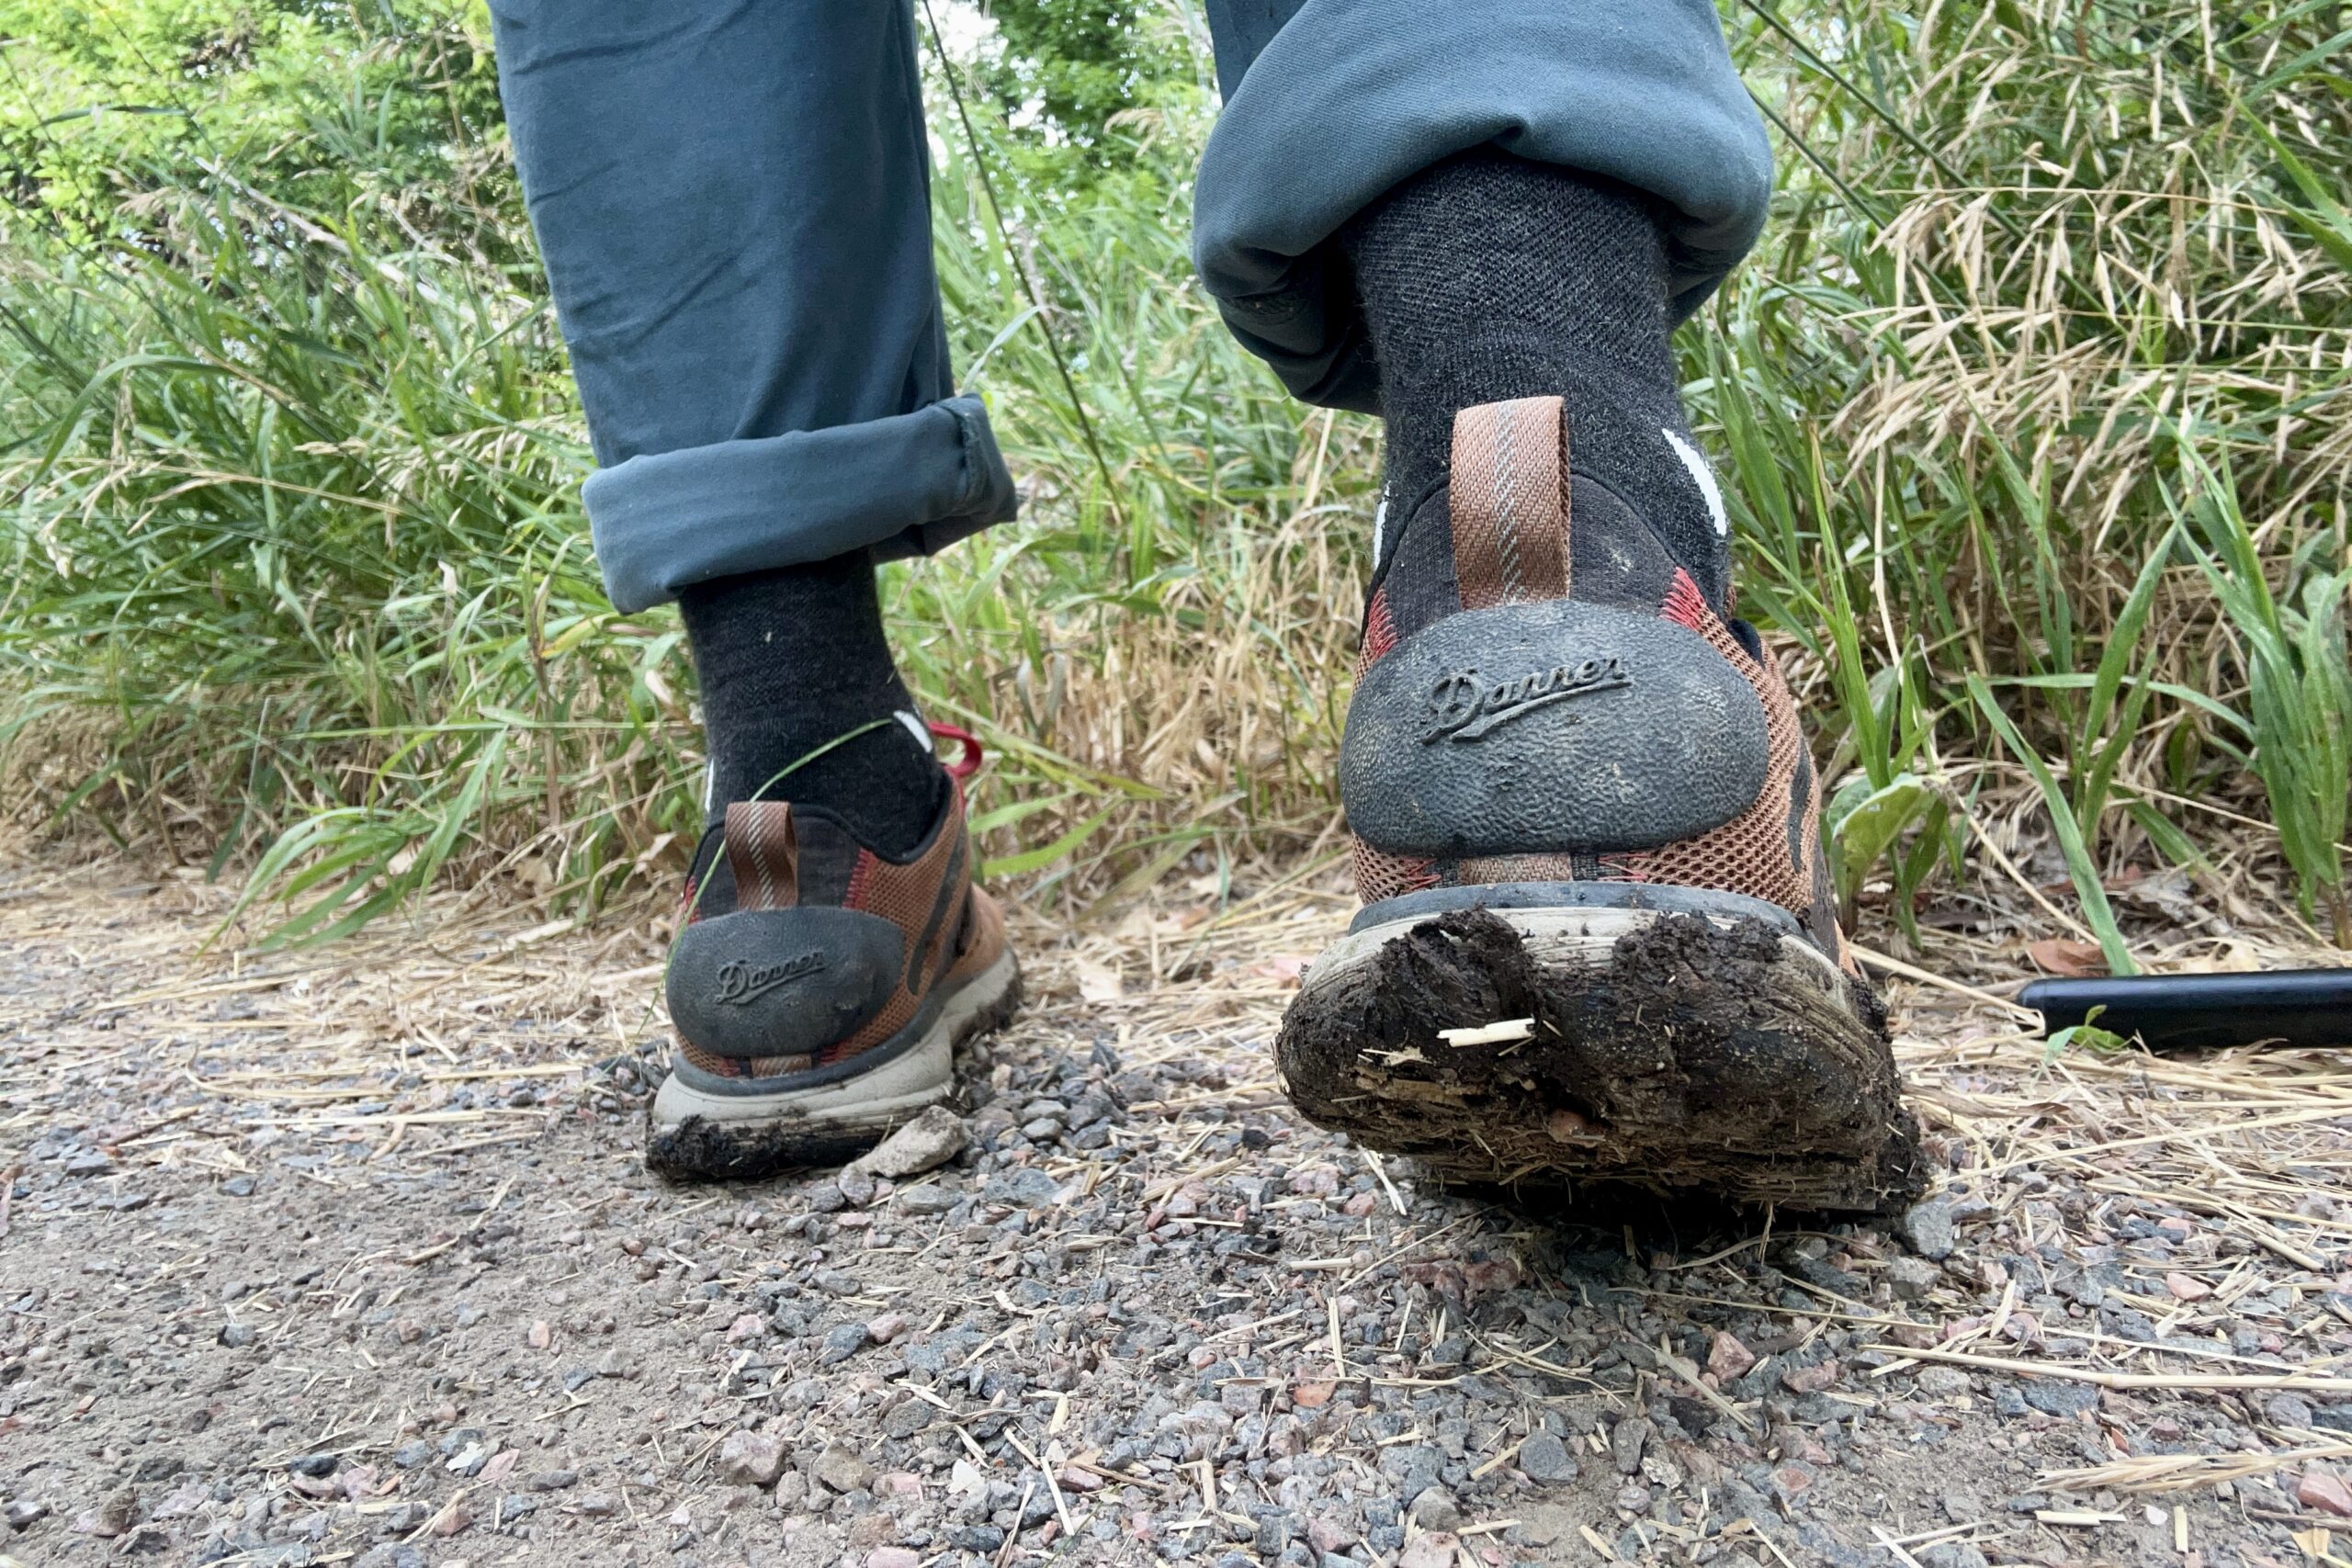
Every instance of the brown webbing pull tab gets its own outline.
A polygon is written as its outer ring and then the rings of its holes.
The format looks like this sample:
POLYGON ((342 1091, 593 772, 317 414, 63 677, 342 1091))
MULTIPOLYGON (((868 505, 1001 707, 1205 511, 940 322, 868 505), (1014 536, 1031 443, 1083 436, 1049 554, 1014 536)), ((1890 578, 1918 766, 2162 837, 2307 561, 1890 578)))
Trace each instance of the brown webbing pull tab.
POLYGON ((1546 396, 1478 405, 1458 412, 1453 427, 1450 491, 1454 556, 1461 600, 1464 609, 1566 598, 1570 579, 1568 433, 1563 400, 1546 396))
POLYGON ((759 801, 731 803, 727 807, 724 843, 736 887, 736 908, 741 910, 783 909, 797 906, 797 840, 789 803, 759 801))

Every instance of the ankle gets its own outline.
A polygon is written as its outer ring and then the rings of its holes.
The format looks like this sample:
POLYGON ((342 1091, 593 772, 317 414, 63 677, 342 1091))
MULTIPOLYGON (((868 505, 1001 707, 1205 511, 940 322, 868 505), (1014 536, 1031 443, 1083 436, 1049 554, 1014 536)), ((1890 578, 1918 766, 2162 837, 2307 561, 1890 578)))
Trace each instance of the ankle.
POLYGON ((1447 478, 1454 416, 1462 408, 1526 397, 1562 397, 1566 410, 1572 466, 1605 484, 1640 515, 1713 597, 1725 578, 1718 514, 1683 453, 1697 454, 1681 407, 1672 346, 1665 237, 1641 195, 1611 182, 1481 148, 1442 162, 1398 186, 1358 217, 1341 234, 1380 369, 1387 440, 1388 540, 1397 539, 1417 506, 1447 478))
POLYGON ((945 778, 888 649, 871 562, 859 556, 719 580, 688 589, 678 597, 698 673, 710 775, 707 805, 714 814, 734 800, 769 799, 820 806, 836 815, 865 846, 892 856, 919 847, 936 819, 945 789, 945 778))

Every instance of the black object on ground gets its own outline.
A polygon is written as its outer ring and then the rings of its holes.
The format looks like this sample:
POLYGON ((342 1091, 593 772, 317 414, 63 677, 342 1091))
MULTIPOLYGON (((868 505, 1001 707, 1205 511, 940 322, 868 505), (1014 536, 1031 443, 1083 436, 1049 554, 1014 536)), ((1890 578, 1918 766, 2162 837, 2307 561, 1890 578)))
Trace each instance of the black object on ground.
POLYGON ((2127 1038, 2137 1036, 2150 1050, 2189 1049, 2269 1043, 2301 1046, 2352 1045, 2352 967, 2279 972, 2034 980, 2022 989, 2020 1004, 2041 1012, 2050 1032, 2088 1021, 2127 1038))

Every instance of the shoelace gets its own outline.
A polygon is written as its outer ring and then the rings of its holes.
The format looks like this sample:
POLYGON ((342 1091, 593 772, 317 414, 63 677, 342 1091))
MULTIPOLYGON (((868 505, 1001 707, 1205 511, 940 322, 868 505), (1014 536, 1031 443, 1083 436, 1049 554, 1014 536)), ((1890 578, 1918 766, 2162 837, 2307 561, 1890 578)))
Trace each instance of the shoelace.
POLYGON ((926 720, 926 728, 934 738, 957 742, 958 751, 955 761, 947 761, 943 759, 943 765, 950 775, 959 781, 967 779, 977 773, 985 760, 985 751, 977 735, 956 726, 926 720))

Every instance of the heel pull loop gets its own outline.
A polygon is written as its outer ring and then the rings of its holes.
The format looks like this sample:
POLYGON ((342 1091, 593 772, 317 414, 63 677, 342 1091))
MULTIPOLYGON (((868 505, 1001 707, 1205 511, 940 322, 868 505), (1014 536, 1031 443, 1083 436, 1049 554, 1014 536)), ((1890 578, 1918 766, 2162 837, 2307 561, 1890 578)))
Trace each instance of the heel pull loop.
POLYGON ((1465 611, 1566 598, 1571 585, 1569 436, 1563 399, 1544 396, 1477 405, 1457 412, 1453 425, 1450 480, 1452 530, 1461 604, 1465 611))
POLYGON ((731 802, 726 811, 724 843, 736 887, 737 908, 743 910, 786 909, 797 906, 797 836, 790 805, 782 801, 731 802))

